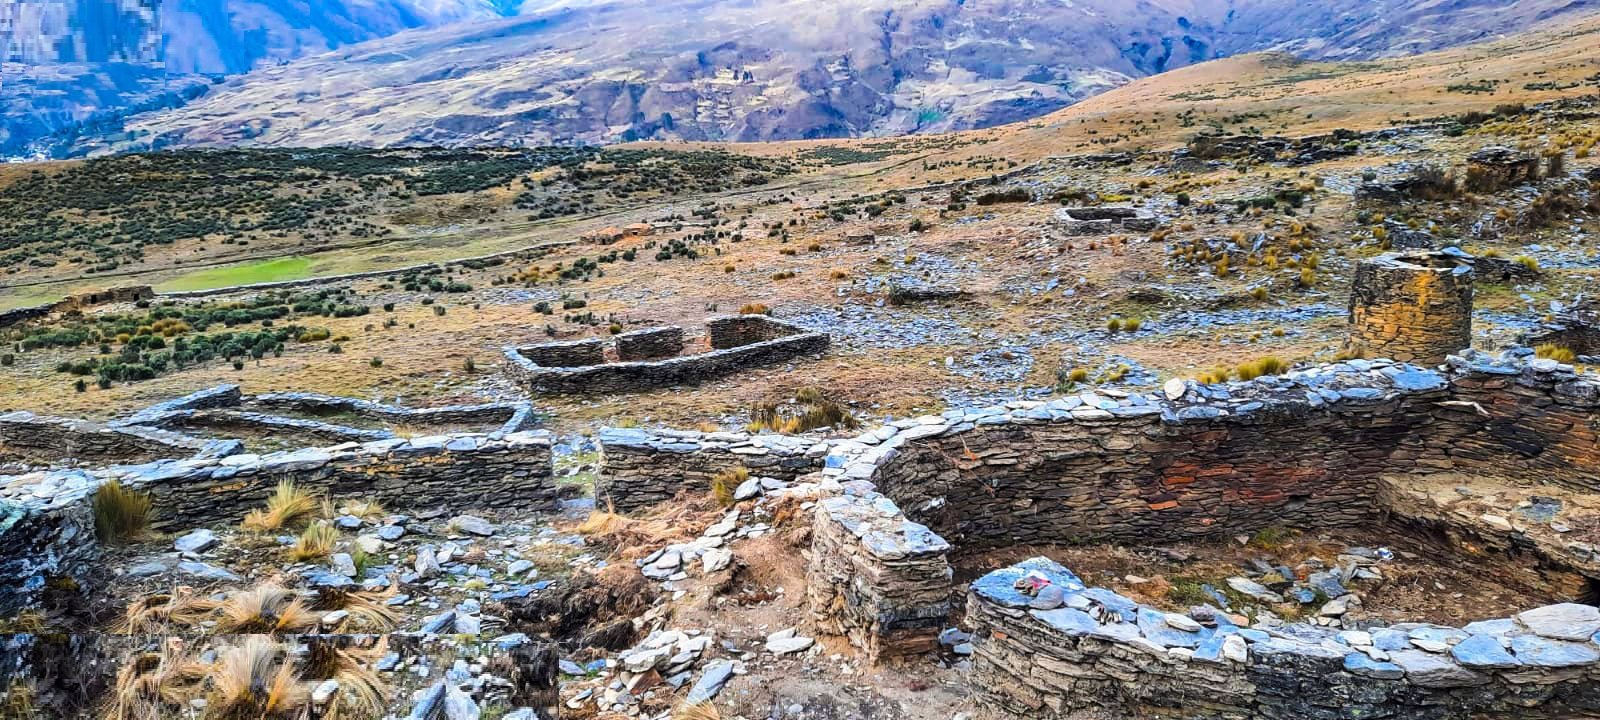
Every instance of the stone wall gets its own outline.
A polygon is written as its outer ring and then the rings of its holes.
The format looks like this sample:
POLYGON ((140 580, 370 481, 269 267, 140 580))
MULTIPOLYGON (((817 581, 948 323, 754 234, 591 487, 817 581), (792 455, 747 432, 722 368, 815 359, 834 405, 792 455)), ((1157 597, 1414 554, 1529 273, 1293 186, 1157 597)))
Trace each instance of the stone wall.
POLYGON ((1429 365, 1440 363, 1450 354, 1470 347, 1474 271, 1469 258, 1437 253, 1389 254, 1361 262, 1357 267, 1349 303, 1350 323, 1346 348, 1368 356, 1429 365))
POLYGON ((513 381, 533 394, 572 394, 636 392, 664 387, 695 384, 750 368, 778 364, 802 357, 826 354, 830 344, 828 334, 808 331, 764 316, 748 315, 710 320, 707 326, 714 351, 653 361, 630 361, 567 367, 546 365, 535 359, 550 345, 506 348, 504 368, 513 381))
POLYGON ((821 501, 815 514, 811 560, 807 572, 807 594, 814 621, 820 631, 848 638, 872 662, 927 653, 937 647, 938 635, 950 615, 952 571, 946 557, 949 545, 925 527, 909 521, 890 500, 871 490, 868 483, 854 483, 841 495, 821 501))
POLYGON ((1580 356, 1600 357, 1600 301, 1589 301, 1558 313, 1552 320, 1530 333, 1525 339, 1526 344, 1532 346, 1551 344, 1567 348, 1580 356))
POLYGON ((767 316, 751 314, 717 318, 708 321, 706 326, 710 344, 713 349, 728 349, 768 341, 800 334, 804 331, 790 324, 775 320, 767 316))
POLYGON ((703 493, 710 491, 711 478, 717 474, 738 467, 748 468, 752 476, 791 480, 821 468, 828 446, 808 440, 779 435, 753 435, 742 433, 703 433, 691 431, 648 431, 618 428, 603 428, 598 436, 601 453, 601 465, 595 488, 596 504, 627 512, 636 511, 670 499, 685 491, 703 493))
POLYGON ((397 511, 554 510, 560 492, 553 475, 551 441, 544 434, 516 433, 507 435, 458 435, 377 441, 259 455, 242 454, 221 458, 197 458, 82 470, 54 470, 0 478, 0 577, 0 609, 26 600, 46 576, 63 575, 86 581, 94 554, 89 510, 95 490, 109 480, 152 496, 155 512, 152 529, 171 533, 197 526, 237 523, 247 511, 261 507, 280 481, 289 479, 301 488, 335 499, 371 499, 397 511))
MULTIPOLYGON (((1600 487, 1600 380, 1549 360, 1527 359, 1525 350, 1494 359, 1468 351, 1440 371, 1389 362, 1358 360, 1218 387, 1172 380, 1159 396, 1088 392, 1047 402, 1030 401, 903 420, 852 439, 832 442, 821 475, 838 482, 867 481, 908 516, 964 547, 1004 546, 1022 543, 1117 541, 1143 544, 1245 532, 1271 526, 1332 527, 1371 522, 1384 512, 1379 483, 1386 476, 1454 470, 1590 493, 1600 487)), ((871 621, 823 607, 812 607, 818 623, 845 635, 864 650, 873 647, 871 621)), ((834 557, 836 543, 813 547, 813 561, 847 574, 852 565, 834 557)))
POLYGON ((1045 558, 1036 558, 974 581, 968 594, 967 617, 974 627, 972 685, 979 706, 1016 718, 1147 718, 1299 720, 1305 718, 1567 718, 1600 716, 1600 609, 1581 605, 1559 605, 1527 611, 1515 617, 1477 621, 1460 628, 1412 624, 1365 631, 1339 631, 1297 624, 1269 630, 1235 627, 1220 619, 1172 615, 1103 589, 1086 588, 1071 572, 1045 558), (1064 591, 1060 602, 1046 601, 1037 588, 1052 584, 1064 591))
POLYGON ((1131 207, 1100 207, 1059 208, 1054 215, 1055 227, 1068 236, 1106 235, 1123 232, 1147 232, 1156 228, 1159 222, 1155 217, 1131 207))
POLYGON ((160 459, 186 457, 209 450, 215 452, 213 444, 205 440, 152 428, 108 425, 81 420, 36 415, 25 410, 0 415, 0 457, 12 456, 27 462, 54 463, 72 462, 89 464, 123 462, 130 463, 147 462, 160 459))
POLYGON ((682 352, 684 345, 684 331, 678 327, 661 327, 637 330, 616 336, 615 345, 619 361, 647 360, 675 356, 682 352))
POLYGON ((517 348, 516 353, 537 366, 549 368, 582 367, 602 364, 606 362, 605 351, 606 343, 598 337, 574 341, 547 343, 517 348))

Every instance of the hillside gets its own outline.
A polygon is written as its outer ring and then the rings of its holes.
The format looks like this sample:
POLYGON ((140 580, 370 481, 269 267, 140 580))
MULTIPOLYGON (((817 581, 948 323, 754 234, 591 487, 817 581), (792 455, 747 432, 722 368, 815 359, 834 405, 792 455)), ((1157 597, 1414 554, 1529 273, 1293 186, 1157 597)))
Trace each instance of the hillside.
MULTIPOLYGON (((379 39, 233 76, 192 101, 184 96, 64 143, 78 152, 190 146, 442 145, 447 146, 607 143, 640 139, 743 142, 812 138, 875 137, 990 127, 1037 117, 1130 81, 1223 56, 1280 48, 1311 58, 1365 59, 1396 56, 1478 41, 1589 11, 1585 4, 1548 0, 1361 3, 1271 0, 1166 0, 1129 5, 1122 2, 891 0, 845 3, 756 0, 752 2, 610 0, 521 4, 512 18, 474 22, 489 10, 465 5, 418 20, 416 29, 385 37, 408 18, 383 15, 368 27, 379 39)), ((296 47, 306 54, 361 39, 341 21, 296 47)), ((234 47, 197 29, 202 58, 179 67, 219 68, 206 47, 234 47)), ((299 37, 286 29, 265 37, 299 37)))

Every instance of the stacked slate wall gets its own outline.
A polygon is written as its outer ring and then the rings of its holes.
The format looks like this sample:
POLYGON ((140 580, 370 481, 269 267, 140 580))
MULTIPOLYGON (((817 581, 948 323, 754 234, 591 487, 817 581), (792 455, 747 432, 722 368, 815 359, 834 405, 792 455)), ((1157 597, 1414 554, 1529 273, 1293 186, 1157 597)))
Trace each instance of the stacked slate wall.
MULTIPOLYGON (((697 384, 752 368, 774 365, 803 357, 824 355, 831 344, 826 333, 812 332, 763 316, 747 315, 710 320, 707 325, 713 350, 705 353, 646 361, 605 362, 601 360, 579 363, 563 358, 564 365, 552 365, 539 361, 555 345, 544 345, 506 348, 504 370, 512 380, 532 394, 593 394, 637 392, 666 387, 697 384)), ((602 343, 598 339, 564 344, 573 348, 585 343, 602 343)), ((603 353, 604 347, 582 351, 603 353)))
POLYGON ((668 500, 683 492, 705 493, 710 491, 712 477, 740 466, 749 469, 751 476, 790 480, 821 468, 827 445, 780 435, 753 435, 742 433, 703 433, 691 431, 648 431, 618 428, 603 428, 599 434, 601 453, 601 470, 596 481, 595 496, 598 504, 626 512, 636 511, 668 500))
POLYGON ((1365 355, 1430 365, 1442 363, 1448 355, 1470 347, 1474 272, 1470 257, 1443 252, 1408 254, 1391 253, 1358 263, 1349 303, 1349 335, 1346 348, 1365 355))
POLYGON ((1300 720, 1306 718, 1399 718, 1433 720, 1488 717, 1550 719, 1600 716, 1600 611, 1588 606, 1561 605, 1531 610, 1510 618, 1481 620, 1458 628, 1412 624, 1354 633, 1297 624, 1270 631, 1237 627, 1222 621, 1206 626, 1144 605, 1105 589, 1087 588, 1064 567, 1042 557, 994 572, 971 584, 966 615, 974 627, 972 685, 978 706, 1009 717, 1135 719, 1156 717, 1192 720, 1300 720), (1053 609, 1030 609, 1033 598, 1014 587, 1024 577, 1064 589, 1064 605, 1053 609))
POLYGON ((96 488, 113 479, 130 489, 149 494, 156 512, 151 528, 170 533, 198 526, 237 523, 247 511, 263 506, 281 480, 293 481, 298 488, 335 499, 373 499, 392 509, 405 511, 550 510, 556 507, 560 493, 553 474, 551 441, 543 434, 515 433, 507 435, 460 435, 397 439, 258 455, 244 454, 82 470, 54 470, 0 478, 0 602, 0 609, 19 606, 38 591, 44 577, 59 575, 87 580, 96 553, 89 510, 96 488))
POLYGON ((151 428, 101 424, 88 421, 36 415, 25 410, 0 415, 0 457, 11 456, 30 462, 55 463, 71 461, 81 463, 134 463, 191 456, 209 448, 206 440, 151 428))

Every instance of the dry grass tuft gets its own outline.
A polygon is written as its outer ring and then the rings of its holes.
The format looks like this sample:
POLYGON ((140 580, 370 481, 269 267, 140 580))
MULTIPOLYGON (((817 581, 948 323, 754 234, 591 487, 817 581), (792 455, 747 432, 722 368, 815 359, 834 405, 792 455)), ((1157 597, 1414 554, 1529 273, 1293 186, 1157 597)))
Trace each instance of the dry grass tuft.
POLYGON ((343 609, 350 615, 332 631, 343 633, 357 630, 365 632, 390 632, 399 621, 399 613, 384 602, 398 593, 398 584, 391 584, 387 590, 375 593, 356 592, 335 588, 321 588, 311 606, 318 611, 329 612, 343 609))
POLYGON ((288 556, 292 561, 303 562, 323 558, 331 554, 339 537, 337 529, 325 522, 316 522, 306 527, 287 551, 288 556))
POLYGON ((96 491, 93 502, 96 537, 103 542, 125 542, 139 537, 147 531, 152 514, 152 503, 149 495, 129 490, 114 480, 103 484, 96 491))
POLYGON ((1566 364, 1570 364, 1576 361, 1577 354, 1569 348, 1553 343, 1540 344, 1535 349, 1536 357, 1546 359, 1554 360, 1560 363, 1566 364))
POLYGON ((288 717, 309 702, 309 691, 299 680, 286 647, 262 637, 249 637, 240 645, 226 649, 221 653, 215 671, 211 676, 212 689, 207 698, 206 716, 217 720, 237 720, 288 717))
POLYGON ((710 482, 711 494, 719 506, 724 508, 731 507, 735 501, 735 490, 742 484, 750 478, 750 471, 742 465, 719 472, 712 477, 710 482))
POLYGON ((113 626, 113 633, 127 635, 154 635, 165 634, 175 627, 184 628, 194 627, 210 617, 222 604, 209 598, 197 597, 185 588, 170 594, 156 594, 135 600, 124 610, 124 617, 113 626))
POLYGON ((220 634, 271 634, 298 633, 317 627, 318 617, 295 592, 272 584, 266 584, 250 590, 231 594, 218 609, 215 633, 220 634))
POLYGON ((722 716, 715 706, 710 703, 699 703, 695 704, 685 704, 672 711, 671 720, 721 720, 722 716))
POLYGON ((190 701, 203 696, 203 683, 212 667, 198 662, 182 651, 181 641, 170 639, 161 651, 140 654, 127 660, 119 669, 113 686, 107 694, 103 717, 107 720, 165 720, 174 716, 174 709, 187 707, 190 701))
POLYGON ((282 480, 277 486, 273 495, 269 498, 265 509, 254 510, 247 514, 242 524, 246 530, 261 531, 272 531, 288 526, 293 526, 309 521, 318 510, 320 504, 318 498, 297 488, 291 480, 282 480))

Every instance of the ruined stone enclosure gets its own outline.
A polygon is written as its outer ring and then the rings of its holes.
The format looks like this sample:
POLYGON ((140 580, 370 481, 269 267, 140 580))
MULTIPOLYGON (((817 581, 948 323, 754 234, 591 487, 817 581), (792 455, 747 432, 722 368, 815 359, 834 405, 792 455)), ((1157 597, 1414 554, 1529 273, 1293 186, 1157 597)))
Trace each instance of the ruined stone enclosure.
POLYGON ((1474 270, 1471 257, 1447 252, 1387 254, 1360 263, 1356 271, 1349 304, 1350 326, 1346 350, 1367 357, 1378 357, 1429 365, 1441 363, 1447 355, 1471 346, 1474 270))
MULTIPOLYGON (((998 717, 1080 718, 1600 717, 1600 611, 1591 606, 1600 575, 1596 533, 1515 514, 1465 513, 1450 503, 1450 488, 1487 485, 1530 504, 1562 499, 1591 506, 1600 491, 1600 378, 1519 350, 1494 358, 1466 351, 1436 370, 1387 360, 1353 360, 1225 386, 1175 381, 1155 395, 1090 394, 909 418, 847 440, 832 441, 800 481, 833 493, 816 504, 806 592, 816 629, 846 638, 871 660, 888 660, 931 651, 955 618, 973 633, 972 691, 980 709, 998 717), (1145 547, 1204 538, 1225 539, 1285 525, 1313 531, 1366 526, 1416 536, 1458 555, 1456 563, 1508 562, 1582 576, 1590 583, 1564 603, 1493 619, 1466 612, 1457 627, 1414 623, 1351 627, 1337 622, 1237 625, 1224 610, 1171 613, 1081 582, 1070 570, 1042 557, 991 573, 962 590, 953 572, 967 554, 996 548, 1107 543, 1145 547)), ((628 436, 609 494, 657 493, 660 477, 679 475, 695 445, 719 463, 732 448, 760 448, 756 440, 663 437, 652 443, 628 436), (641 471, 653 446, 664 473, 641 471)))
POLYGON ((690 339, 679 327, 650 328, 623 334, 606 341, 600 338, 505 348, 506 370, 512 380, 532 394, 626 393, 679 385, 692 385, 752 368, 778 364, 801 358, 826 354, 830 344, 829 336, 762 315, 737 315, 708 320, 703 338, 690 339))

